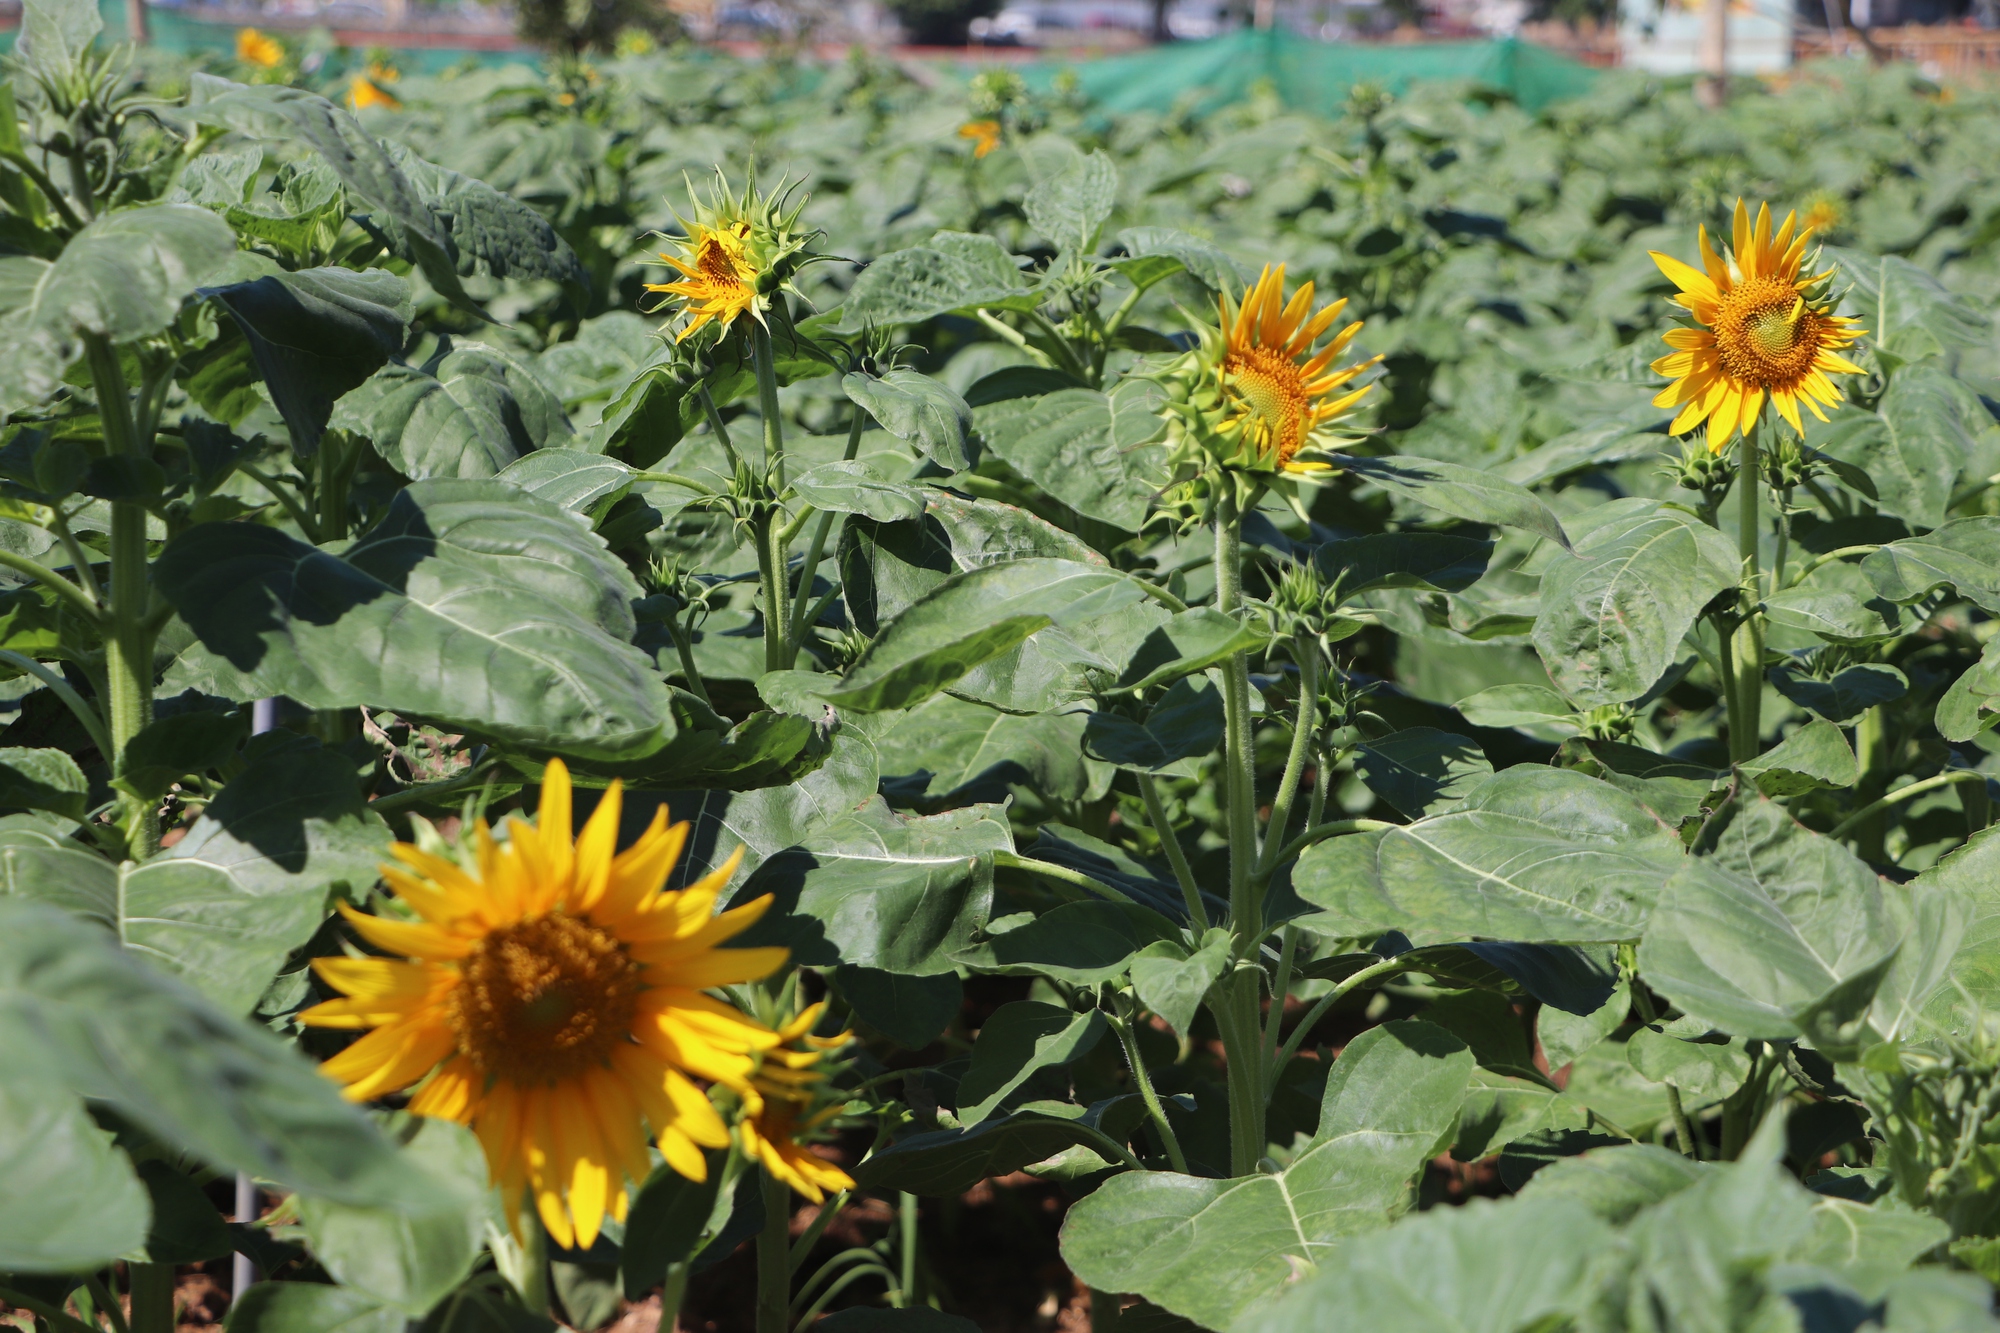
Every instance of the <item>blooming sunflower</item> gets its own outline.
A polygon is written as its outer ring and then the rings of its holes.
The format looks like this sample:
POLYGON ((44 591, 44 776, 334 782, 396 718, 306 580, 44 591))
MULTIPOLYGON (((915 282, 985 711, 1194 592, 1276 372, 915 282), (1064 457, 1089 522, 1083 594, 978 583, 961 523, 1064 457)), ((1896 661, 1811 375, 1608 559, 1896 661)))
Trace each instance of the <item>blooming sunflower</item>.
POLYGON ((1337 370, 1332 367, 1364 325, 1359 320, 1344 327, 1315 352, 1313 347, 1340 317, 1349 302, 1342 297, 1313 314, 1314 283, 1304 282, 1287 302, 1284 298, 1284 266, 1266 266, 1238 307, 1224 294, 1220 300, 1220 327, 1199 329, 1200 344, 1169 379, 1180 379, 1187 402, 1173 409, 1225 462, 1258 471, 1298 474, 1327 471, 1330 465, 1300 456, 1338 442, 1325 428, 1349 413, 1372 386, 1342 392, 1357 376, 1381 360, 1380 356, 1337 370))
POLYGON ((239 30, 236 36, 235 50, 238 59, 266 69, 276 67, 284 61, 285 53, 281 44, 253 27, 246 27, 239 30))
POLYGON ((824 1055, 848 1043, 850 1033, 822 1039, 809 1034, 826 1006, 823 1001, 809 1007, 777 1031, 778 1046, 761 1052, 739 1125, 744 1152, 774 1176, 816 1203, 824 1200, 824 1191, 852 1189, 854 1182, 844 1171, 810 1151, 803 1140, 841 1112, 842 1098, 826 1099, 824 1055))
POLYGON ((356 110, 379 106, 393 110, 401 107, 400 100, 367 75, 356 75, 350 84, 347 99, 351 107, 356 110))
POLYGON ((573 844, 570 778, 560 761, 549 762, 536 825, 513 818, 507 842, 497 843, 483 820, 474 827, 475 865, 469 869, 409 844, 396 844, 382 875, 417 920, 406 921, 340 908, 361 938, 396 957, 316 959, 317 975, 343 995, 302 1012, 304 1024, 367 1032, 321 1066, 355 1101, 417 1085, 409 1111, 468 1124, 482 1143, 492 1177, 511 1204, 530 1192, 551 1237, 566 1248, 588 1248, 607 1214, 624 1218, 627 1183, 650 1174, 646 1126, 671 1167, 694 1180, 706 1178, 702 1147, 726 1147, 728 1130, 690 1074, 752 1094, 753 1054, 780 1039, 704 990, 767 976, 787 959, 784 948, 718 948, 764 914, 768 896, 716 916, 713 907, 742 853, 682 892, 661 890, 687 839, 688 824, 668 825, 664 808, 631 848, 615 854, 621 787, 614 781, 573 844))
POLYGON ((994 150, 1001 141, 1002 130, 999 121, 991 119, 980 119, 963 124, 957 131, 958 137, 974 141, 974 159, 982 159, 994 150))
POLYGON ((1747 432, 1755 423, 1767 396, 1794 429, 1803 432, 1798 406, 1802 400, 1820 421, 1827 419, 1820 405, 1837 406, 1843 397, 1828 373, 1864 373, 1838 353, 1863 333, 1852 319, 1835 315, 1828 290, 1833 270, 1802 278, 1800 274, 1812 228, 1799 229, 1793 213, 1773 235, 1768 204, 1760 207, 1754 226, 1741 199, 1734 213, 1733 246, 1726 258, 1716 256, 1703 227, 1697 237, 1706 273, 1660 252, 1649 252, 1659 268, 1681 289, 1674 300, 1689 312, 1695 324, 1668 330, 1663 339, 1676 350, 1653 362, 1652 369, 1674 381, 1654 399, 1655 406, 1680 408, 1669 429, 1681 435, 1706 419, 1710 449, 1719 452, 1739 430, 1747 432))
POLYGON ((682 342, 713 321, 726 332, 746 312, 763 324, 772 293, 786 285, 799 267, 817 257, 808 248, 813 236, 795 227, 803 204, 786 214, 775 196, 760 196, 753 181, 740 198, 731 195, 721 179, 708 202, 695 198, 693 219, 678 219, 686 238, 677 241, 681 254, 659 253, 660 260, 681 274, 681 281, 646 285, 644 290, 682 299, 682 312, 694 316, 675 337, 682 342))

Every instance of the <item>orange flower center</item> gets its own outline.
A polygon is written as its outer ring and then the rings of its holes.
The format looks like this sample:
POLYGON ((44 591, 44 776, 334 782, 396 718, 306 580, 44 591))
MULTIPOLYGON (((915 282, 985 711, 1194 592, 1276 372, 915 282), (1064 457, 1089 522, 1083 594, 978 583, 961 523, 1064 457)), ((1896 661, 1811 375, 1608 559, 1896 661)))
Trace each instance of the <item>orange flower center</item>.
MULTIPOLYGON (((737 256, 719 235, 711 235, 703 240, 696 257, 695 264, 706 281, 717 288, 730 291, 746 289, 739 269, 737 256)), ((747 236, 747 227, 742 232, 747 236)))
POLYGON ((460 1049, 482 1074, 520 1084, 561 1082, 603 1062, 617 1043, 629 1035, 641 984, 640 965, 628 956, 616 936, 586 921, 558 912, 491 932, 462 964, 462 983, 449 995, 448 1017, 460 1049))
POLYGON ((1222 364, 1222 382, 1237 400, 1254 443, 1263 454, 1275 450, 1279 466, 1289 462, 1304 443, 1310 400, 1299 365, 1279 349, 1255 345, 1231 350, 1222 364))
POLYGON ((1793 284, 1767 277, 1742 280, 1722 295, 1713 327, 1718 356, 1725 372, 1733 379, 1767 389, 1793 386, 1811 371, 1826 332, 1832 327, 1826 315, 1800 302, 1798 289, 1793 284))

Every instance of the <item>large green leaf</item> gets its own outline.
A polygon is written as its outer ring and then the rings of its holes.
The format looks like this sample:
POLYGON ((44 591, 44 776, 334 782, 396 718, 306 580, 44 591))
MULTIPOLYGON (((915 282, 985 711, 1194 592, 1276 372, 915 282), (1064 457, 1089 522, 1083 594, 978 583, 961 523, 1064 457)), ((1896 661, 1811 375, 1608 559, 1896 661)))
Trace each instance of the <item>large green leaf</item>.
POLYGON ((1081 1014, 1066 1007, 1032 1000, 1021 1000, 1002 1005, 985 1021, 973 1046, 971 1063, 958 1086, 958 1115, 962 1125, 975 1126, 999 1109, 1006 1098, 1040 1070, 1066 1065, 1088 1053, 1108 1031, 1103 1012, 1094 1008, 1081 1014))
POLYGON ((1219 689, 1206 677, 1189 677, 1175 682, 1148 711, 1142 722, 1103 710, 1089 715, 1084 742, 1092 757, 1123 767, 1153 772, 1171 769, 1193 777, 1186 761, 1212 753, 1222 741, 1227 720, 1219 689))
POLYGON ((1872 413, 1848 406, 1833 414, 1830 425, 1816 431, 1815 442, 1824 452, 1865 471, 1878 489, 1881 509, 1916 525, 1935 528, 1944 522, 1951 492, 1962 470, 1978 460, 1991 459, 2000 447, 2000 427, 1973 391, 1936 364, 1920 363, 1898 369, 1872 413))
POLYGON ((952 971, 951 953, 964 947, 989 913, 992 888, 992 852, 1013 849, 1012 837, 999 806, 978 805, 930 817, 906 816, 889 809, 878 797, 815 823, 795 846, 766 859, 734 895, 731 902, 746 902, 770 892, 777 902, 762 920, 737 939, 740 944, 784 944, 792 949, 795 962, 823 967, 846 963, 920 976, 952 971))
POLYGON ((1309 1146, 1282 1171, 1223 1181, 1159 1172, 1132 1172, 1114 1178, 1071 1208, 1062 1229, 1062 1257, 1093 1289, 1139 1293, 1154 1303, 1212 1329, 1230 1329, 1244 1314, 1283 1291, 1302 1266, 1315 1266, 1347 1236, 1380 1229, 1408 1207, 1410 1179, 1455 1125, 1473 1067, 1472 1055, 1457 1039, 1430 1024, 1398 1020, 1369 1030, 1349 1044, 1329 1072, 1319 1127, 1309 1146))
POLYGON ((1494 769, 1478 745, 1467 738, 1428 726, 1401 730, 1359 745, 1355 753, 1355 770, 1369 788, 1407 817, 1414 818, 1448 812, 1477 784, 1490 777, 1494 769))
POLYGON ((1025 297, 1027 282, 1015 259, 991 236, 941 231, 923 246, 899 250, 872 263, 860 273, 841 308, 843 327, 854 332, 868 325, 885 326, 918 323, 949 311, 1008 303, 1032 308, 1032 298, 1025 297))
POLYGON ((111 1136, 94 1123, 74 1094, 24 1065, 17 1065, 0 1084, 0 1169, 6 1173, 8 1206, 0 1211, 0 1273, 73 1272, 97 1268, 141 1247, 146 1238, 150 1205, 127 1157, 112 1145, 111 1136))
POLYGON ((906 1136, 862 1162, 855 1170, 856 1179, 864 1188, 897 1190, 929 1196, 955 1197, 987 1177, 1008 1174, 1074 1147, 1104 1147, 1106 1136, 1121 1142, 1121 1133, 1129 1134, 1143 1110, 1136 1096, 1130 1094, 1083 1107, 1061 1102, 1030 1102, 970 1128, 945 1129, 906 1136))
POLYGON ((970 464, 966 449, 973 413, 958 393, 939 381, 909 368, 895 367, 876 377, 855 371, 844 376, 841 383, 846 396, 868 412, 888 432, 919 447, 926 456, 948 471, 959 471, 970 464))
POLYGON ((893 774, 930 773, 926 800, 957 805, 964 798, 1003 800, 1008 785, 1023 784, 1055 800, 1076 800, 1083 796, 1089 781, 1080 747, 1086 720, 1079 714, 1014 715, 940 694, 910 710, 876 742, 884 771, 893 774))
POLYGON ((1085 673, 1093 668, 1115 679, 1156 617, 1145 615, 1148 593, 1135 577, 1105 567, 1066 560, 1026 559, 985 566, 948 577, 897 617, 867 649, 829 699, 842 706, 868 711, 911 707, 944 688, 1019 711, 1039 712, 1071 702, 1089 690, 1085 673), (1094 650, 1121 634, 1133 640, 1113 660, 1094 650), (1056 632, 1024 649, 1030 638, 1052 629, 1056 632))
POLYGON ((1135 904, 1089 899, 1061 904, 1025 924, 984 939, 955 955, 958 962, 979 972, 1052 976, 1074 985, 1091 986, 1121 976, 1147 946, 1181 933, 1162 915, 1135 904))
POLYGON ((1515 527, 1539 535, 1566 549, 1570 543, 1561 523, 1547 505, 1521 486, 1494 473, 1457 464, 1419 457, 1370 458, 1342 455, 1339 466, 1359 478, 1435 510, 1478 523, 1515 527))
POLYGON ((1980 1011, 2000 1010, 2000 827, 1990 827, 1975 834, 1971 839, 1914 880, 1905 891, 1917 903, 1933 897, 1956 897, 1967 903, 1967 919, 1959 947, 1951 956, 1946 976, 1930 995, 1916 997, 1923 1007, 1920 1036, 1975 1031, 1980 1011))
POLYGON ((234 698, 284 695, 312 708, 372 706, 428 717, 527 746, 604 759, 639 758, 657 749, 674 733, 667 691, 647 658, 630 645, 639 590, 630 573, 574 515, 503 482, 440 480, 416 483, 395 496, 380 524, 342 551, 316 549, 272 529, 240 524, 198 525, 173 540, 154 567, 154 580, 201 641, 209 660, 182 668, 224 673, 234 698))
POLYGON ((561 448, 574 437, 558 401, 531 373, 500 351, 468 343, 422 367, 390 364, 340 401, 332 424, 370 437, 383 458, 403 474, 419 480, 434 477, 484 478, 493 476, 524 455, 547 444, 561 448))
POLYGON ((588 513, 601 501, 632 484, 632 468, 612 457, 571 448, 551 447, 536 449, 503 468, 497 478, 523 488, 571 512, 588 513))
POLYGON ((1681 1009, 1729 1033, 1768 1040, 1809 1036, 1822 1043, 1834 1040, 1873 1018, 1879 1037, 1907 1026, 1906 1007, 1932 992, 1964 929, 1964 908, 1949 895, 1926 895, 1919 915, 1892 912, 1876 874, 1843 846, 1803 828, 1771 800, 1734 801, 1709 821, 1692 858, 1665 885, 1638 952, 1645 979, 1681 1009))
POLYGON ((400 1154, 403 1169, 423 1185, 425 1207, 399 1210, 355 1206, 322 1199, 301 1201, 300 1219, 311 1242, 313 1256, 342 1284, 415 1317, 426 1313, 466 1277, 480 1249, 489 1209, 486 1186, 487 1168, 478 1140, 464 1126, 442 1119, 418 1119, 407 1126, 407 1140, 400 1154))
POLYGON ((1686 633, 1705 604, 1739 581, 1739 559, 1726 538, 1685 511, 1635 497, 1611 502, 1593 513, 1594 526, 1577 540, 1573 553, 1557 555, 1541 577, 1541 609, 1535 620, 1534 642, 1553 680, 1571 698, 1588 705, 1627 703, 1645 694, 1674 662, 1686 633))
POLYGON ((908 469, 880 455, 868 458, 830 461, 808 469, 792 479, 791 486, 799 499, 826 513, 862 514, 879 522, 920 519, 926 509, 924 488, 907 481, 908 469))
POLYGON ((404 1333, 409 1321, 403 1312, 384 1306, 366 1294, 339 1286, 293 1282, 264 1282, 253 1287, 232 1305, 228 1325, 232 1333, 404 1333))
POLYGON ((1663 882, 1684 860, 1679 841, 1641 802, 1608 784, 1568 770, 1521 767, 1500 772, 1468 792, 1460 809, 1394 829, 1336 838, 1315 846, 1302 857, 1292 879, 1299 896, 1324 911, 1301 922, 1328 936, 1365 936, 1396 928, 1420 940, 1472 936, 1503 940, 1577 942, 1637 939, 1663 882))
POLYGON ((1311 1275, 1273 1305, 1233 1324, 1239 1333, 1317 1333, 1335 1327, 1365 1327, 1373 1333, 1515 1333, 1582 1313, 1593 1284, 1595 1260, 1616 1243, 1613 1235, 1586 1207, 1565 1198, 1511 1202, 1473 1201, 1463 1207, 1439 1207, 1378 1234, 1361 1237, 1331 1252, 1311 1275))
POLYGON ((89 783, 70 755, 61 750, 0 747, 0 808, 47 810, 80 822, 85 816, 89 783))
POLYGON ((1836 265, 1848 286, 1842 302, 1846 311, 1859 316, 1869 332, 1869 342, 1905 360, 1917 360, 1949 351, 1991 343, 1993 318, 1964 292, 1955 292, 1933 274, 1904 258, 1891 255, 1875 255, 1829 246, 1823 254, 1836 265))
POLYGON ((258 371, 301 454, 312 454, 334 411, 335 401, 367 380, 388 358, 400 354, 412 310, 408 282, 383 269, 355 270, 333 267, 286 272, 267 262, 268 272, 200 290, 227 310, 246 337, 258 371))
POLYGON ((1326 542, 1313 553, 1313 565, 1327 583, 1337 586, 1345 599, 1381 587, 1411 588, 1426 591, 1461 592, 1484 575, 1494 550, 1494 543, 1440 533, 1401 532, 1374 534, 1326 542))
POLYGON ((1166 485, 1165 450, 1153 444, 1164 428, 1159 410, 1163 392, 1149 380, 1125 380, 1109 394, 1083 388, 1064 389, 1044 395, 992 402, 973 411, 978 433, 989 448, 1028 479, 1078 513, 1130 532, 1139 528, 1155 495, 1166 485))
POLYGON ((88 0, 27 0, 23 7, 23 19, 18 53, 30 69, 55 76, 69 71, 104 28, 99 8, 88 0))
POLYGON ((366 1206, 422 1207, 424 1193, 403 1171, 398 1157, 363 1113, 342 1099, 336 1086, 274 1036, 222 1010, 183 983, 161 975, 118 947, 102 929, 42 904, 0 899, 0 933, 9 943, 0 954, 0 1058, 10 1068, 35 1068, 81 1096, 108 1104, 164 1142, 219 1168, 244 1171, 303 1193, 366 1206))
POLYGON ((1088 251, 1115 204, 1118 186, 1118 172, 1110 159, 1100 148, 1087 155, 1073 151, 1061 168, 1032 187, 1022 204, 1030 226, 1063 251, 1088 251))
POLYGON ((1862 571, 1882 596, 1900 604, 1916 603, 1937 588, 1947 587, 1989 612, 2000 612, 2000 518, 1982 516, 1952 520, 1930 532, 1892 542, 1867 556, 1861 563, 1862 571))
POLYGON ((84 335, 97 335, 116 345, 159 333, 175 318, 183 302, 235 253, 235 240, 227 225, 209 211, 190 205, 164 204, 102 214, 72 237, 54 263, 25 258, 19 286, 0 291, 0 351, 9 365, 0 394, 0 409, 21 407, 44 400, 58 389, 66 370, 83 352, 84 335))

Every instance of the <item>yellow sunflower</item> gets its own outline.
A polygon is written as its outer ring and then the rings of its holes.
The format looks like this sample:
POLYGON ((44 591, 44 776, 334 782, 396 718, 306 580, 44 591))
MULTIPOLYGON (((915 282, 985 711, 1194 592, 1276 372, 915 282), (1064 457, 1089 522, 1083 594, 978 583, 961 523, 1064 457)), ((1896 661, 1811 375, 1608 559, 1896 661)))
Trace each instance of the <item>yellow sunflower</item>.
POLYGON ((631 848, 615 852, 621 800, 615 781, 572 844, 571 784, 561 761, 549 762, 536 825, 512 817, 507 842, 497 842, 483 820, 475 826, 473 868, 400 842, 382 875, 417 921, 340 910, 363 939, 395 957, 319 959, 315 972, 343 995, 302 1012, 304 1024, 367 1032, 321 1067, 359 1102, 418 1084, 409 1110, 470 1125, 483 1146, 492 1177, 512 1206, 530 1191, 549 1235, 565 1248, 588 1248, 607 1214, 624 1218, 628 1183, 648 1176, 647 1125, 669 1165, 692 1180, 706 1178, 702 1147, 726 1147, 728 1130, 691 1075, 752 1094, 753 1055, 779 1038, 704 990, 764 977, 785 963, 784 948, 718 948, 764 914, 769 897, 717 915, 715 901, 739 863, 742 851, 684 891, 661 890, 689 835, 686 823, 669 826, 664 808, 631 848))
POLYGON ((356 75, 350 84, 347 99, 351 107, 356 110, 379 106, 393 110, 401 107, 400 100, 366 75, 356 75))
POLYGON ((1263 468, 1294 473, 1325 471, 1329 465, 1300 458, 1301 453, 1334 442, 1321 432, 1349 412, 1373 386, 1340 392, 1364 371, 1381 360, 1379 356, 1337 371, 1332 367, 1364 325, 1358 321, 1344 327, 1315 352, 1314 344, 1335 324, 1349 303, 1344 297, 1312 314, 1314 283, 1304 282, 1287 302, 1283 297, 1285 266, 1267 266, 1235 309, 1226 294, 1220 300, 1221 345, 1213 372, 1222 415, 1217 433, 1238 443, 1238 451, 1263 468))
POLYGON ((1681 290, 1674 300, 1691 314, 1695 325, 1670 329, 1663 338, 1675 351, 1653 362, 1652 369, 1674 381, 1654 399, 1655 406, 1680 408, 1669 429, 1681 435, 1706 419, 1710 449, 1720 452, 1737 432, 1753 428, 1767 396, 1794 429, 1803 432, 1798 406, 1801 401, 1823 422, 1827 419, 1820 405, 1838 406, 1843 394, 1827 375, 1864 373, 1838 353, 1864 333, 1851 318, 1836 316, 1827 293, 1833 270, 1802 278, 1800 273, 1812 229, 1798 230, 1792 213, 1773 236, 1768 204, 1760 207, 1754 226, 1741 199, 1735 207, 1733 246, 1726 259, 1716 255, 1703 227, 1697 237, 1706 273, 1660 252, 1649 252, 1659 267, 1681 290))
POLYGON ((827 1053, 848 1043, 850 1033, 822 1039, 809 1034, 826 1006, 823 1002, 811 1006, 778 1031, 779 1045, 761 1053, 739 1126, 745 1155, 762 1164, 768 1172, 814 1202, 823 1202, 824 1192, 851 1189, 855 1182, 842 1170, 812 1152, 803 1140, 840 1113, 844 1100, 836 1095, 826 1103, 825 1074, 820 1063, 827 1053))
POLYGON ((1001 141, 1002 129, 998 120, 982 119, 963 124, 957 131, 958 137, 974 141, 974 159, 982 159, 994 150, 1001 141))
POLYGON ((726 330, 745 312, 758 313, 757 270, 747 254, 752 225, 746 220, 712 226, 697 222, 690 225, 679 257, 662 252, 659 258, 684 276, 682 281, 663 284, 646 284, 646 290, 682 297, 694 317, 677 335, 676 342, 684 341, 713 320, 726 330))
POLYGON ((275 67, 282 63, 285 57, 284 50, 280 43, 251 26, 239 30, 236 36, 235 50, 238 59, 267 69, 275 67))

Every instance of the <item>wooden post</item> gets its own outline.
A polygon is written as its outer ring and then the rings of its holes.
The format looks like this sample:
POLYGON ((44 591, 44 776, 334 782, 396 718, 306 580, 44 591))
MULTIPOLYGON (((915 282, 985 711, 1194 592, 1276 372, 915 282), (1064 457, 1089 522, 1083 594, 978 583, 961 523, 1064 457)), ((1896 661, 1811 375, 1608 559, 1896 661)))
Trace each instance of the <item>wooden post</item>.
POLYGON ((150 42, 146 6, 146 0, 125 0, 125 9, 127 28, 127 40, 136 45, 144 45, 150 42))
POLYGON ((1702 74, 1697 86, 1697 97, 1703 105, 1712 108, 1720 107, 1727 99, 1728 78, 1727 63, 1729 0, 1703 0, 1699 61, 1702 74))

